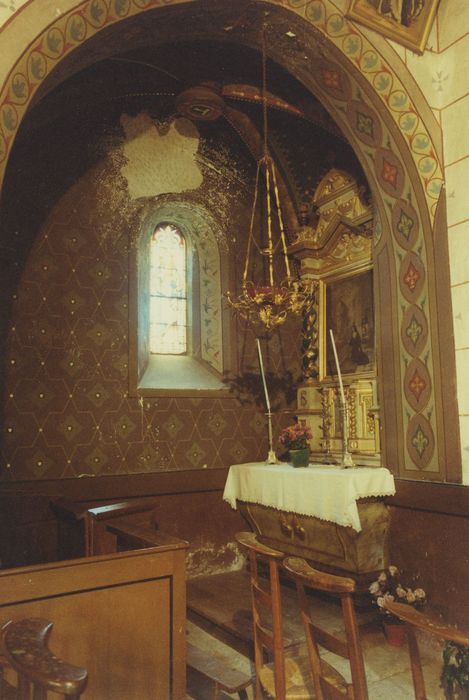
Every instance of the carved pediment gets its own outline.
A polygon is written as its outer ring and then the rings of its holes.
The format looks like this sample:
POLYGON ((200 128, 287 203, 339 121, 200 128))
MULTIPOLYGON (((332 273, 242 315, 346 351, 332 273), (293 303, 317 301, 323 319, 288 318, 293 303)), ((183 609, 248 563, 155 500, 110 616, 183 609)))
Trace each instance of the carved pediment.
POLYGON ((313 267, 318 272, 323 272, 340 264, 367 259, 371 259, 372 244, 371 240, 372 228, 372 207, 363 202, 358 184, 352 176, 340 170, 331 169, 317 187, 313 200, 317 213, 317 221, 314 226, 304 225, 297 232, 295 239, 288 251, 300 260, 308 259, 309 267, 313 267))

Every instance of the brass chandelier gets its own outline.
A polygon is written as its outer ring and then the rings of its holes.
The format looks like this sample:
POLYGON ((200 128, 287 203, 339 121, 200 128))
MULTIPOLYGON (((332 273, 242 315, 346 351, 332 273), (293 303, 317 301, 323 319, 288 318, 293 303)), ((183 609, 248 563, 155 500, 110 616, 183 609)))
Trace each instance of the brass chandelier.
POLYGON ((255 186, 241 292, 238 296, 226 293, 228 303, 240 317, 255 325, 262 325, 268 331, 284 323, 288 315, 292 313, 297 315, 302 312, 309 299, 309 291, 292 277, 288 256, 286 239, 279 194, 275 165, 268 149, 265 28, 262 30, 262 96, 263 118, 263 154, 257 163, 255 186), (254 231, 256 210, 258 205, 260 182, 263 174, 265 181, 266 211, 266 226, 267 242, 262 243, 262 230, 256 235, 254 231), (267 259, 266 281, 261 283, 253 281, 252 274, 254 264, 253 257, 256 251, 267 259), (274 266, 274 256, 280 251, 280 260, 277 271, 274 266), (285 273, 279 276, 280 262, 284 265, 285 273), (273 225, 276 214, 277 226, 273 225), (276 282, 278 276, 282 281, 276 282))

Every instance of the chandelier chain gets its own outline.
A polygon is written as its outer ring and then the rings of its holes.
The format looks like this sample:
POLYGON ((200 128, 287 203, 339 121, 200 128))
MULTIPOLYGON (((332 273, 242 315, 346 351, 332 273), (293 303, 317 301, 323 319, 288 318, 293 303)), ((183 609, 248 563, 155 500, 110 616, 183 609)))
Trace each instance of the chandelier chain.
POLYGON ((263 139, 258 141, 260 154, 257 159, 257 165, 254 192, 241 293, 237 297, 227 292, 226 297, 229 304, 241 318, 255 324, 261 324, 267 332, 284 323, 289 314, 300 315, 308 302, 310 291, 297 281, 292 280, 283 218, 275 166, 269 151, 267 105, 266 24, 263 24, 261 37, 262 59, 262 117, 263 139), (265 228, 263 238, 261 225, 257 239, 254 230, 259 198, 261 170, 265 180, 264 184, 266 192, 266 228, 267 240, 265 246, 265 228), (251 256, 254 249, 267 258, 268 275, 265 282, 257 281, 250 273, 251 256), (279 282, 275 282, 274 254, 281 248, 286 277, 279 282), (273 216, 276 211, 277 225, 273 227, 273 216))

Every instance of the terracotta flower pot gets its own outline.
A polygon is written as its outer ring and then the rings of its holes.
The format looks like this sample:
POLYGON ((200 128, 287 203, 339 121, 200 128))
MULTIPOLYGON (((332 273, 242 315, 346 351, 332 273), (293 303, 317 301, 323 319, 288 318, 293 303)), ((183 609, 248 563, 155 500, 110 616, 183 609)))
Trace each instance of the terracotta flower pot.
POLYGON ((308 447, 303 449, 289 449, 289 457, 291 464, 295 467, 307 467, 309 463, 310 451, 308 447))
POLYGON ((446 684, 443 684, 442 688, 443 686, 445 700, 469 700, 469 688, 462 688, 458 686, 456 687, 450 687, 446 684))
POLYGON ((389 645, 396 647, 401 647, 404 643, 406 636, 406 631, 405 626, 401 623, 387 620, 383 620, 383 628, 386 639, 389 645))

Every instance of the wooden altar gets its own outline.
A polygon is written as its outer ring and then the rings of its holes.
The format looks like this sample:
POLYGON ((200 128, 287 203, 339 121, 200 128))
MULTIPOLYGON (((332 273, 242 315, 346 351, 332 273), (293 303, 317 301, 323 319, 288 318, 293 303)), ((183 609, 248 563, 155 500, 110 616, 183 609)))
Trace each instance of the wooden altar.
POLYGON ((388 470, 381 468, 360 468, 345 470, 330 466, 313 465, 305 469, 295 469, 289 465, 246 464, 231 466, 225 489, 224 498, 238 509, 263 542, 286 553, 303 557, 319 569, 352 577, 356 580, 359 592, 365 591, 378 572, 388 565, 388 540, 389 512, 381 497, 394 494, 394 481, 388 470))

